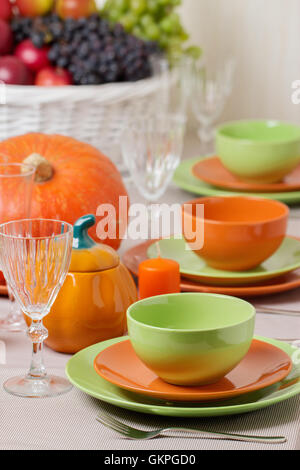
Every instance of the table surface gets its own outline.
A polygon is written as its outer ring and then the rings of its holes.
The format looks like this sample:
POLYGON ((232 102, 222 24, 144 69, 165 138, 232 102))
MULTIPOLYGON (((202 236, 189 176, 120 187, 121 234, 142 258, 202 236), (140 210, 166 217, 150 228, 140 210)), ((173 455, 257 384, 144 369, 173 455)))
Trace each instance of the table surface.
MULTIPOLYGON (((300 449, 300 400, 299 396, 268 408, 248 414, 218 418, 174 419, 140 414, 118 408, 95 399, 74 388, 67 394, 59 397, 38 400, 17 398, 6 393, 0 386, 0 414, 1 418, 0 435, 0 449, 10 450, 19 449, 59 449, 74 450, 78 449, 125 450, 129 453, 133 450, 154 450, 241 449, 280 449, 287 450, 300 449), (187 426, 196 426, 202 429, 238 433, 268 435, 285 435, 288 439, 288 443, 279 445, 250 444, 231 441, 170 437, 148 441, 131 441, 123 438, 96 421, 97 413, 102 410, 107 411, 120 419, 144 429, 152 429, 172 424, 179 424, 187 426)), ((24 374, 29 365, 31 353, 30 343, 24 333, 0 333, 0 349, 5 346, 5 355, 0 353, 0 385, 9 377, 24 374)), ((300 338, 300 317, 296 315, 257 314, 256 334, 281 339, 300 338)), ((300 289, 291 292, 258 300, 260 305, 272 306, 300 312, 300 289)), ((45 362, 49 373, 63 375, 65 366, 70 356, 57 353, 45 346, 45 362)), ((171 185, 164 199, 166 203, 183 202, 191 199, 191 195, 171 185)), ((188 138, 185 150, 185 157, 201 155, 199 143, 193 138, 188 138)), ((290 221, 289 233, 299 235, 300 219, 290 221)), ((128 186, 132 203, 141 200, 131 184, 128 186)), ((128 248, 137 243, 125 240, 120 251, 121 255, 128 248)), ((0 312, 6 310, 9 302, 3 297, 0 301, 0 312)), ((300 214, 300 208, 292 208, 292 216, 300 214)))

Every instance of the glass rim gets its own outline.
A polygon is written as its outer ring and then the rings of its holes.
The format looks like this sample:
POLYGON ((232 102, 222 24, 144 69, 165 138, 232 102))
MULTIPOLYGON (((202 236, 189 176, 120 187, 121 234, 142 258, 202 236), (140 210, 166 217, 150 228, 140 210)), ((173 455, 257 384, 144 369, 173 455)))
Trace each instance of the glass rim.
POLYGON ((36 168, 33 166, 26 163, 9 163, 1 162, 0 165, 0 179, 3 178, 23 178, 27 176, 31 176, 35 174, 36 168), (6 167, 20 168, 24 168, 27 170, 23 173, 5 174, 1 173, 1 168, 5 168, 6 167))
POLYGON ((27 218, 21 219, 14 220, 0 224, 0 237, 19 240, 43 240, 57 238, 62 238, 69 234, 73 234, 73 225, 67 222, 60 220, 56 219, 38 218, 27 218), (64 224, 68 229, 66 232, 55 235, 43 236, 36 236, 38 237, 30 236, 24 236, 12 235, 1 232, 3 227, 17 223, 21 223, 23 222, 48 222, 64 224))
POLYGON ((165 112, 157 116, 151 113, 143 115, 142 117, 140 116, 129 119, 128 123, 123 127, 123 131, 130 129, 137 130, 141 129, 141 124, 146 123, 153 121, 154 122, 158 121, 159 122, 165 119, 171 122, 176 121, 176 123, 185 126, 187 122, 187 116, 183 113, 178 112, 174 113, 170 112, 165 112))

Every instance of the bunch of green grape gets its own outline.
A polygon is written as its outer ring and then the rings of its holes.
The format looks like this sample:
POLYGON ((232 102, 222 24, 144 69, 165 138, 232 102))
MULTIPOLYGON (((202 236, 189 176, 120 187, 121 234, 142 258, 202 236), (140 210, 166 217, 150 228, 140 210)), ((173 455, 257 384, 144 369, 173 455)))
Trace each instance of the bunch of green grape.
MULTIPOLYGON (((102 13, 103 13, 113 22, 117 22, 122 24, 127 32, 131 33, 145 40, 156 41, 162 49, 166 50, 169 55, 178 55, 184 51, 184 43, 188 40, 189 36, 182 25, 179 15, 175 10, 182 2, 182 0, 106 0, 102 13)), ((195 55, 200 54, 200 48, 189 47, 186 51, 195 55)))

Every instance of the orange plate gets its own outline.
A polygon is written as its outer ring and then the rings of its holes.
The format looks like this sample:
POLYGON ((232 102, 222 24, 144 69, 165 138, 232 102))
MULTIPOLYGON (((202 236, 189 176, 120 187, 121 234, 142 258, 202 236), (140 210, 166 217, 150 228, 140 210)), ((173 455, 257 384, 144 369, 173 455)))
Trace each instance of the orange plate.
POLYGON ((286 192, 300 189, 300 165, 298 167, 284 178, 282 182, 269 184, 248 183, 240 180, 226 169, 223 165, 219 157, 215 156, 213 157, 206 158, 196 163, 192 169, 193 175, 197 178, 214 186, 227 189, 254 192, 286 192))
MULTIPOLYGON (((295 271, 265 282, 255 285, 238 287, 220 286, 205 285, 198 282, 181 278, 181 290, 184 292, 198 292, 231 295, 239 297, 255 297, 285 292, 300 287, 300 269, 295 271)), ((132 273, 137 277, 139 264, 143 261, 147 259, 147 249, 156 240, 150 240, 134 247, 127 251, 123 256, 123 262, 132 273)))
POLYGON ((264 388, 282 380, 288 375, 292 368, 291 358, 282 350, 270 344, 254 339, 248 353, 235 369, 215 384, 197 387, 188 387, 171 385, 163 381, 153 372, 145 366, 135 353, 129 340, 125 340, 108 347, 97 356, 94 361, 94 368, 101 377, 119 387, 129 391, 165 400, 184 401, 198 401, 215 400, 229 398, 264 388))

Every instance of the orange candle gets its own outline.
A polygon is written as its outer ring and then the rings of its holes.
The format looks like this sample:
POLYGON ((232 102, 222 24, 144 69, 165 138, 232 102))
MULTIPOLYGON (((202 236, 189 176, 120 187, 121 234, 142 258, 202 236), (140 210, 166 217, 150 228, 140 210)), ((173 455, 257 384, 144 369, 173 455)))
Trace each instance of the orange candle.
POLYGON ((158 295, 174 293, 180 293, 180 265, 175 261, 159 257, 157 258, 146 260, 139 265, 139 293, 140 299, 142 299, 158 295))

